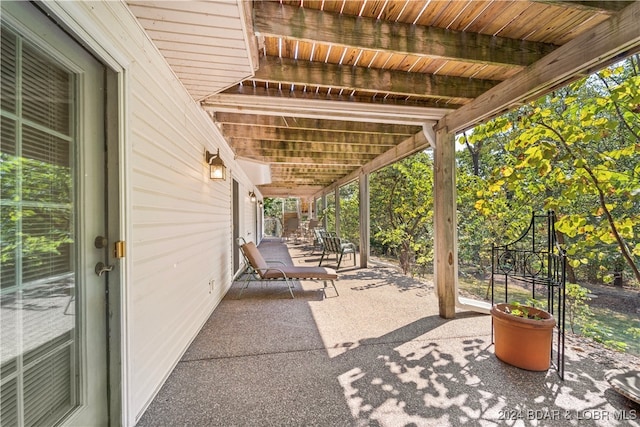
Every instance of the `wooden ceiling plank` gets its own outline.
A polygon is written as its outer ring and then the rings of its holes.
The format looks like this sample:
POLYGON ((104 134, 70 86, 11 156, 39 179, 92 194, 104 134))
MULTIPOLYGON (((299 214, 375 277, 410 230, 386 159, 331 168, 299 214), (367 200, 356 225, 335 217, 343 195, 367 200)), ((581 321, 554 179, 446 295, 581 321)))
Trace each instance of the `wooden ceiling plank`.
POLYGON ((454 21, 466 7, 468 4, 468 2, 456 1, 447 2, 446 7, 438 14, 437 19, 431 21, 430 25, 437 27, 444 28, 450 28, 454 21))
POLYGON ((449 27, 451 30, 460 31, 466 31, 468 26, 477 19, 477 18, 492 2, 492 0, 476 0, 469 3, 466 9, 465 8, 465 13, 459 14, 449 27))
POLYGON ((435 27, 428 27, 334 14, 303 8, 297 8, 270 2, 258 2, 254 4, 255 12, 255 31, 259 34, 295 38, 311 41, 315 40, 336 45, 357 47, 363 49, 381 50, 399 53, 442 57, 454 60, 492 63, 507 66, 527 66, 553 50, 556 46, 473 33, 449 31, 435 27))
POLYGON ((604 14, 598 14, 593 16, 588 20, 582 22, 570 29, 563 35, 559 36, 557 40, 559 44, 564 44, 583 32, 585 28, 590 28, 596 26, 605 21, 610 17, 604 14))
MULTIPOLYGON (((533 39, 537 41, 547 40, 557 30, 558 26, 562 26, 565 22, 571 22, 570 14, 576 14, 585 15, 584 13, 573 10, 568 10, 544 5, 534 4, 526 13, 528 19, 519 21, 516 25, 514 22, 509 30, 511 35, 519 39, 533 39), (539 30, 544 28, 544 32, 539 30)), ((580 21, 585 21, 583 17, 580 21)))
MULTIPOLYGON (((503 1, 497 0, 487 7, 473 23, 467 27, 466 31, 476 33, 491 35, 495 35, 502 30, 517 17, 524 13, 529 6, 529 3, 525 1, 503 1)), ((507 32, 502 35, 509 38, 510 34, 507 32)))
POLYGON ((363 11, 362 16, 376 19, 380 14, 388 1, 386 0, 369 0, 366 4, 363 11))

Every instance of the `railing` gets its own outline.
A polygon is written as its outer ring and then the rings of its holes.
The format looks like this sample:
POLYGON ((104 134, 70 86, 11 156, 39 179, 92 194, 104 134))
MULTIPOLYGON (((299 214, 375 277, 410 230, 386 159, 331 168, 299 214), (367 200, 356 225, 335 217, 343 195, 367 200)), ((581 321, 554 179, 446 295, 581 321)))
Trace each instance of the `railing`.
POLYGON ((552 363, 561 378, 564 379, 565 327, 565 315, 566 253, 557 243, 555 231, 555 214, 552 210, 545 215, 537 215, 533 214, 528 228, 519 238, 505 245, 492 245, 491 298, 492 305, 496 303, 496 288, 503 287, 504 297, 502 302, 509 303, 509 291, 511 287, 517 286, 530 292, 531 298, 537 301, 546 299, 546 310, 556 318, 556 332, 552 348, 552 363))

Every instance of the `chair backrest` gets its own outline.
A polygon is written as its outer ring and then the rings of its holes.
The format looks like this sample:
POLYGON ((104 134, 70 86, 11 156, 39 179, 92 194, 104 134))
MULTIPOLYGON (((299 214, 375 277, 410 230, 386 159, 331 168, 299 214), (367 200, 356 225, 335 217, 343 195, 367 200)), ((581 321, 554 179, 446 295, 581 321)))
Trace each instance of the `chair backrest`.
POLYGON ((266 269, 268 268, 268 265, 259 251, 257 247, 254 242, 249 242, 241 245, 241 250, 247 261, 261 277, 266 269))
POLYGON ((291 231, 295 231, 298 229, 299 225, 299 219, 294 217, 286 219, 285 226, 285 230, 291 231))
POLYGON ((339 253, 340 251, 340 246, 341 246, 339 238, 334 236, 335 235, 327 234, 324 239, 324 243, 328 251, 331 252, 339 253))

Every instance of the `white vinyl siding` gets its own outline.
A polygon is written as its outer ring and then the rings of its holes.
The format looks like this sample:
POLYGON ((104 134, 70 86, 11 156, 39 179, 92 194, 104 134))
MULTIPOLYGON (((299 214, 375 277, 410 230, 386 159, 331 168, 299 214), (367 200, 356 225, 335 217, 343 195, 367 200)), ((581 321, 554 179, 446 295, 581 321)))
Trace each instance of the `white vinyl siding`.
MULTIPOLYGON (((232 268, 231 177, 223 182, 210 181, 203 150, 216 151, 219 147, 222 158, 246 195, 252 186, 246 175, 237 165, 219 130, 187 91, 123 2, 58 2, 55 8, 71 17, 66 21, 80 25, 88 43, 123 66, 125 147, 124 194, 124 220, 127 245, 125 282, 123 286, 124 349, 125 425, 133 425, 153 398, 203 324, 231 286, 232 268)), ((240 81, 247 74, 242 71, 225 75, 224 84, 240 81)), ((250 215, 241 225, 241 234, 253 227, 250 215)))
POLYGON ((240 9, 236 1, 181 2, 179 11, 169 2, 126 1, 130 8, 194 99, 200 100, 237 83, 239 73, 247 77, 252 75, 253 71, 247 56, 245 34, 240 9))

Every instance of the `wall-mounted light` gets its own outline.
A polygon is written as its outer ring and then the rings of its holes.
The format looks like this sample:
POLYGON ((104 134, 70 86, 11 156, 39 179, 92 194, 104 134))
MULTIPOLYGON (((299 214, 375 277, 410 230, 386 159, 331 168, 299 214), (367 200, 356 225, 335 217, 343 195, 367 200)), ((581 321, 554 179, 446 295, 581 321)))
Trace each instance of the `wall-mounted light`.
POLYGON ((223 161, 219 156, 219 148, 216 154, 211 153, 207 150, 205 153, 205 159, 209 166, 210 170, 210 180, 226 180, 226 167, 223 161))
POLYGON ((257 199, 255 193, 252 191, 250 191, 249 194, 250 200, 252 203, 256 202, 257 199))

